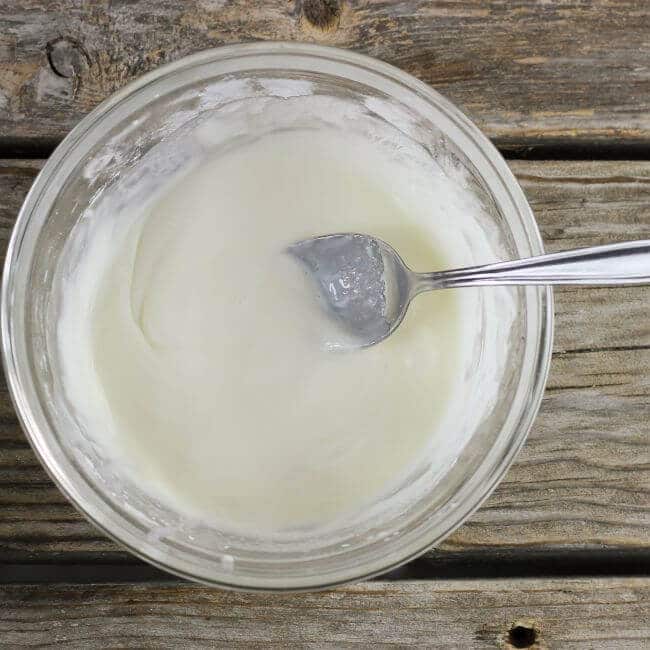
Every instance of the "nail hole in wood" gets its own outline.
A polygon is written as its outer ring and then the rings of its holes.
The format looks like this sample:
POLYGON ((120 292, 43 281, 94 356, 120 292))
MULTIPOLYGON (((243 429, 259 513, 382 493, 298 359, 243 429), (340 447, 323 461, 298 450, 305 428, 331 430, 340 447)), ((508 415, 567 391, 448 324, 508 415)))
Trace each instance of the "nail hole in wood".
POLYGON ((520 649, 529 648, 535 644, 538 635, 537 630, 532 626, 519 624, 514 626, 509 630, 508 637, 508 641, 512 647, 520 649))
POLYGON ((304 17, 310 24, 322 30, 332 29, 338 25, 340 19, 341 9, 339 0, 304 0, 302 7, 304 17))

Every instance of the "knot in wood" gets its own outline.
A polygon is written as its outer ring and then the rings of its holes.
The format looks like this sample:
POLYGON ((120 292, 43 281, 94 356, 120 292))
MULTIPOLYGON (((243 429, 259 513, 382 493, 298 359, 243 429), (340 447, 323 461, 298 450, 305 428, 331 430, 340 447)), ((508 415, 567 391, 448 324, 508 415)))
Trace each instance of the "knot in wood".
POLYGON ((81 75, 83 71, 87 68, 90 62, 90 58, 80 42, 68 37, 61 37, 47 43, 46 48, 46 52, 49 65, 53 72, 57 75, 64 78, 72 78, 81 75))
POLYGON ((532 622, 527 621, 525 622, 518 622, 513 624, 508 633, 508 642, 510 647, 519 649, 532 648, 538 640, 538 630, 532 622))
POLYGON ((324 31, 337 27, 339 23, 341 11, 340 0, 304 0, 302 6, 303 17, 313 26, 324 31))

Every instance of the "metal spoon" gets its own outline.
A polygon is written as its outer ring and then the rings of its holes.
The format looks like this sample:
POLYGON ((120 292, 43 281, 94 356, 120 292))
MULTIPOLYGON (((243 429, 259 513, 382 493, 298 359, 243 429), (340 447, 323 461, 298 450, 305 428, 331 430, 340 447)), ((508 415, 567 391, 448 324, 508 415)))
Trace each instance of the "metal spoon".
POLYGON ((644 240, 572 250, 519 260, 431 273, 416 273, 410 270, 392 247, 378 238, 356 233, 343 233, 316 237, 298 242, 289 247, 288 251, 303 263, 317 282, 329 313, 360 347, 372 346, 387 337, 401 324, 412 298, 425 291, 448 288, 499 285, 624 285, 650 282, 650 240, 644 240))

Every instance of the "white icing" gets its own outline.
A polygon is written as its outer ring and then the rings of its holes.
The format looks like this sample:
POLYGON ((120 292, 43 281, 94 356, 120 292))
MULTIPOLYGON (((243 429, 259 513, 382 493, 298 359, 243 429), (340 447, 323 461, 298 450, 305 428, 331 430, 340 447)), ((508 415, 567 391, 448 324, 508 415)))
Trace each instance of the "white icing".
MULTIPOLYGON (((310 87, 303 82, 269 80, 264 91, 289 99, 247 99, 248 86, 214 87, 202 95, 199 103, 237 91, 238 97, 217 114, 205 110, 198 118, 186 110, 169 129, 175 135, 157 147, 88 209, 70 241, 59 278, 63 300, 57 335, 65 392, 84 433, 132 479, 184 515, 230 528, 262 532, 329 524, 387 498, 401 508, 417 488, 394 490, 424 466, 421 483, 436 480, 455 462, 480 415, 464 410, 467 392, 480 386, 487 407, 496 397, 513 304, 506 289, 437 292, 417 297, 399 330, 381 345, 362 351, 334 353, 325 349, 326 325, 299 267, 282 251, 291 242, 311 235, 348 231, 367 232, 389 241, 414 269, 423 271, 495 260, 485 209, 457 167, 437 162, 404 134, 409 120, 375 99, 366 107, 401 127, 397 129, 352 103, 330 97, 309 95, 310 87), (484 355, 480 377, 475 373, 476 355, 484 355)), ((107 153, 98 166, 119 158, 120 152, 107 153)))

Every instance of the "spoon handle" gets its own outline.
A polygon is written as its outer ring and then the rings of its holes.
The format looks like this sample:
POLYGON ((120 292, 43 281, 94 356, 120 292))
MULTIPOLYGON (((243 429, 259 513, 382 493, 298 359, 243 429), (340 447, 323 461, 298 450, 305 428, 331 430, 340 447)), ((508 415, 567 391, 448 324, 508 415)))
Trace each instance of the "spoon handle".
POLYGON ((477 286, 502 285, 597 285, 601 286, 650 283, 650 239, 572 250, 512 261, 440 272, 415 274, 414 294, 431 289, 477 286))

